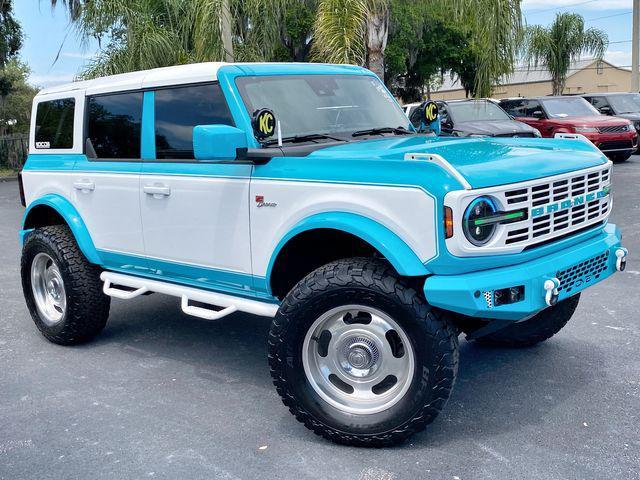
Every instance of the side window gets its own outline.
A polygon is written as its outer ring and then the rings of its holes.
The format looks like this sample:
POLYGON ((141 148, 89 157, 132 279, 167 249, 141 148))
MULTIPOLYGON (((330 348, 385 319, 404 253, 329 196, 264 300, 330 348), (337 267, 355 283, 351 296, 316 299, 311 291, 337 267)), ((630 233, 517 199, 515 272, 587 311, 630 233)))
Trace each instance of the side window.
POLYGON ((525 115, 523 116, 530 117, 534 117, 534 112, 539 111, 539 112, 543 112, 542 106, 541 105, 539 101, 535 100, 530 100, 526 102, 525 103, 525 115))
POLYGON ((66 98, 40 102, 37 107, 35 134, 35 145, 36 149, 73 149, 74 112, 75 104, 75 98, 66 98))
POLYGON ((206 125, 217 124, 234 125, 231 115, 219 84, 204 84, 179 87, 155 90, 155 127, 156 159, 193 159, 193 128, 198 125, 206 125))
POLYGON ((140 159, 141 137, 142 92, 132 92, 97 96, 89 98, 87 104, 88 113, 87 136, 90 142, 86 149, 92 147, 97 158, 104 159, 140 159))
POLYGON ((515 117, 521 117, 525 116, 522 107, 525 101, 519 100, 501 102, 500 105, 507 113, 515 117))
POLYGON ((604 107, 609 107, 608 103, 604 97, 592 97, 590 100, 591 104, 597 109, 600 109, 604 107))

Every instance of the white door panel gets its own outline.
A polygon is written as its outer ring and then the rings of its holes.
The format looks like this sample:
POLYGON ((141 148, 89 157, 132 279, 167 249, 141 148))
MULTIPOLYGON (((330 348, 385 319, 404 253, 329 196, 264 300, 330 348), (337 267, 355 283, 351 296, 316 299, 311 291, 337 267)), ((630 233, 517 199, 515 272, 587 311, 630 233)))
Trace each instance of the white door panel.
POLYGON ((251 273, 248 196, 249 192, 249 166, 247 166, 247 178, 221 178, 201 176, 143 175, 141 179, 140 197, 145 248, 147 257, 173 262, 244 273, 251 273))
POLYGON ((114 173, 74 172, 71 184, 71 199, 86 225, 97 249, 106 250, 138 255, 144 255, 140 211, 139 190, 140 174, 114 173))

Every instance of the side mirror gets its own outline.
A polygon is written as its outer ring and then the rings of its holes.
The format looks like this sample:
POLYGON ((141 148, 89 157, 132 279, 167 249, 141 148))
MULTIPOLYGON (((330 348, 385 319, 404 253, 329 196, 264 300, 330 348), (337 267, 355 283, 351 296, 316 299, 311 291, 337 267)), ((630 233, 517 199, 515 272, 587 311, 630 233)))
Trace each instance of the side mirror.
POLYGON ((599 108, 599 112, 602 114, 607 115, 612 115, 612 111, 611 107, 607 106, 604 106, 599 108))
POLYGON ((542 119, 545 117, 544 112, 540 110, 537 110, 532 113, 533 118, 542 119))
POLYGON ((226 125, 197 125, 193 131, 193 139, 194 155, 197 160, 232 160, 237 159, 238 149, 247 149, 247 142, 246 135, 244 131, 234 127, 226 125))

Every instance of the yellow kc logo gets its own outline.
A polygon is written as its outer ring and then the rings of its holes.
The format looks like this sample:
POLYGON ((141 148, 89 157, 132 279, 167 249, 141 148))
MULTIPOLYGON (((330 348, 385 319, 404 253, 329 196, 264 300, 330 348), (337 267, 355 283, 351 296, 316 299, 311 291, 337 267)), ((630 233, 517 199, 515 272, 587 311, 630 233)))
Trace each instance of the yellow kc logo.
POLYGON ((271 135, 274 130, 274 124, 275 124, 273 115, 269 112, 264 112, 258 119, 259 126, 258 124, 259 131, 265 135, 271 135))
POLYGON ((436 104, 432 102, 431 102, 426 105, 425 110, 425 116, 428 122, 432 122, 435 121, 438 115, 438 109, 436 104))

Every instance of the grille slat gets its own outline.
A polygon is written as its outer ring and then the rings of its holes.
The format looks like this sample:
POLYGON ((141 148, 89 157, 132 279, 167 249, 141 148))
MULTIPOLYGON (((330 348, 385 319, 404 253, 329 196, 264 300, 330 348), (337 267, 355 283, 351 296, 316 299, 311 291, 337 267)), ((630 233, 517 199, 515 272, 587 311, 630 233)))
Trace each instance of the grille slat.
MULTIPOLYGON (((593 223, 604 218, 609 214, 610 206, 609 197, 605 196, 588 202, 576 205, 526 220, 526 225, 519 221, 508 227, 505 243, 509 245, 539 243, 584 227, 588 223, 593 223)), ((532 208, 558 202, 559 206, 563 201, 598 191, 610 185, 610 167, 606 167, 601 170, 593 172, 574 175, 570 177, 530 186, 526 188, 519 187, 503 192, 507 204, 527 205, 532 208)))
POLYGON ((601 133, 618 133, 625 132, 629 131, 628 125, 615 125, 613 126, 608 126, 598 127, 598 131, 601 133))

